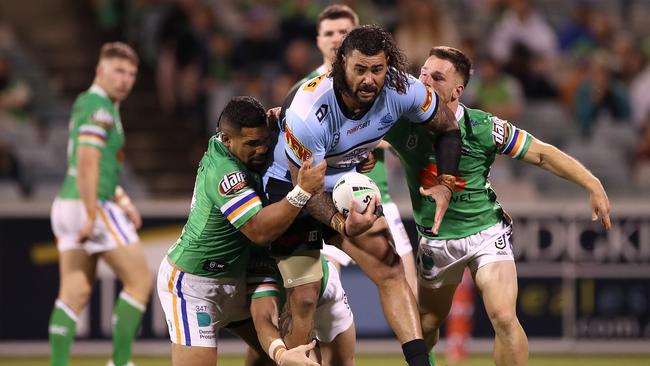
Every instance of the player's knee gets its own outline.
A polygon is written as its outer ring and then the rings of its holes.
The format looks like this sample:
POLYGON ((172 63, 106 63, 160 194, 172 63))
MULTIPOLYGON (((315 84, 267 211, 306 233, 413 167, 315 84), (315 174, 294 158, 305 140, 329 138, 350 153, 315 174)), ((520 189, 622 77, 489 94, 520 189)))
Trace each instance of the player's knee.
POLYGON ((79 283, 73 286, 69 285, 63 285, 60 292, 59 297, 61 301, 67 305, 74 311, 78 314, 89 301, 92 292, 92 288, 90 284, 84 283, 79 283))
POLYGON ((369 273, 369 277, 377 284, 385 284, 389 285, 395 281, 401 281, 405 280, 405 275, 404 268, 401 261, 397 256, 398 260, 396 261, 384 262, 380 265, 376 266, 371 269, 372 273, 369 273))
POLYGON ((495 332, 509 332, 515 327, 518 320, 517 319, 514 309, 502 308, 504 309, 495 309, 488 312, 488 315, 492 324, 494 328, 495 332))
POLYGON ((319 283, 315 283, 313 284, 309 284, 296 287, 291 289, 290 295, 291 301, 291 306, 294 312, 303 313, 306 311, 313 311, 317 305, 319 292, 319 283))
POLYGON ((153 275, 148 271, 143 271, 137 275, 133 276, 129 279, 123 283, 125 292, 141 301, 146 303, 152 290, 153 282, 153 275))
POLYGON ((438 331, 443 321, 431 313, 420 313, 421 322, 423 333, 428 334, 433 334, 438 331))

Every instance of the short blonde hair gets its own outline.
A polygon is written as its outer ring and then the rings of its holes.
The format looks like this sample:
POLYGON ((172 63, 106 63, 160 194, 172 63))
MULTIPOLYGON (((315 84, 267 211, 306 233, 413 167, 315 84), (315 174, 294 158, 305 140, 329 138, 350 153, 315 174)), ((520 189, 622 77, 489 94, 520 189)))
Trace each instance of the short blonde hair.
POLYGON ((130 61, 133 65, 138 66, 139 62, 139 58, 136 52, 128 44, 121 42, 110 42, 104 44, 101 49, 99 57, 99 60, 115 58, 124 59, 130 61))

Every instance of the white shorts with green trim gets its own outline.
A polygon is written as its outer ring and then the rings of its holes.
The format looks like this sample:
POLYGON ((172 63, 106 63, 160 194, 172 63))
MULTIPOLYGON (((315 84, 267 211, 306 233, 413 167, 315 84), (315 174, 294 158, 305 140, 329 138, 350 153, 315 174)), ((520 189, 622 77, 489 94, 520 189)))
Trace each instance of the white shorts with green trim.
POLYGON ((115 203, 111 201, 97 201, 98 206, 97 215, 91 237, 84 243, 78 243, 79 233, 86 222, 87 216, 86 210, 82 201, 77 199, 66 199, 56 198, 51 209, 51 223, 52 229, 57 239, 57 248, 59 252, 75 249, 85 250, 88 254, 92 254, 104 252, 139 242, 139 238, 135 228, 122 209, 115 203))
POLYGON ((329 276, 326 288, 317 306, 314 317, 314 332, 317 339, 322 342, 327 343, 331 342, 340 334, 348 330, 353 323, 353 315, 344 290, 340 281, 339 273, 333 265, 328 262, 329 270, 329 276))
POLYGON ((500 261, 514 261, 511 239, 512 225, 502 221, 480 232, 461 239, 451 240, 433 240, 421 237, 416 259, 417 263, 418 281, 421 286, 434 289, 449 285, 457 285, 461 282, 464 270, 467 265, 473 274, 481 267, 487 264, 500 261))
MULTIPOLYGON (((402 256, 413 251, 410 240, 403 224, 401 218, 397 205, 392 202, 389 203, 382 204, 384 214, 388 223, 391 233, 393 237, 398 255, 402 256)), ((348 265, 353 261, 345 252, 338 248, 329 244, 325 244, 321 252, 328 257, 344 266, 348 265)))
POLYGON ((157 291, 165 316, 171 341, 176 344, 187 346, 210 347, 217 347, 218 339, 218 331, 232 322, 248 319, 250 314, 246 296, 246 278, 211 278, 193 275, 182 271, 171 265, 165 256, 160 265, 157 278, 157 291))

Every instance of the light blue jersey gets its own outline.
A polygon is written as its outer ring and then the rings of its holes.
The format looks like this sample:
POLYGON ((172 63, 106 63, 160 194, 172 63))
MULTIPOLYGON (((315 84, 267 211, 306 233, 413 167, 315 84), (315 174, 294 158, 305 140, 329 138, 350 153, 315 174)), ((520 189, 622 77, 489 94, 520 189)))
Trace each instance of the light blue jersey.
POLYGON ((401 94, 385 85, 368 112, 358 119, 352 119, 345 116, 340 106, 330 77, 321 75, 302 84, 288 102, 281 134, 274 151, 274 159, 265 176, 290 182, 288 159, 298 166, 307 159, 313 156, 315 165, 325 158, 328 166, 325 179, 325 191, 331 191, 336 181, 344 174, 355 170, 356 166, 368 156, 394 124, 403 117, 415 123, 422 123, 431 119, 436 112, 438 105, 437 94, 410 75, 406 93, 401 94))

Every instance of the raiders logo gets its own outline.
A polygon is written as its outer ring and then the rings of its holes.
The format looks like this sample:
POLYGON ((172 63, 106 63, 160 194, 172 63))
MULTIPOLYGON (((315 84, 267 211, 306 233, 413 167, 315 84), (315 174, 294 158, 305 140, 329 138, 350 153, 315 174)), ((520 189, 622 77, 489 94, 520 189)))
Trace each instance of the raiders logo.
POLYGON ((229 173, 222 177, 219 183, 219 192, 222 196, 226 196, 234 194, 247 186, 246 174, 242 172, 238 171, 238 172, 229 173))

